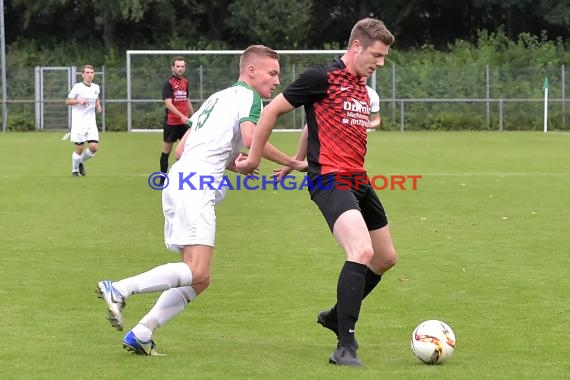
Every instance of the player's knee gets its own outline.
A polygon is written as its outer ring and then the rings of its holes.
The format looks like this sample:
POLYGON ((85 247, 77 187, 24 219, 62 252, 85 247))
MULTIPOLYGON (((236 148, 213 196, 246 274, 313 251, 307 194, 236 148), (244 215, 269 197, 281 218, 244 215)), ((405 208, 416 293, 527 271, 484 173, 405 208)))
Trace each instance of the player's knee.
POLYGON ((397 264, 398 258, 395 248, 392 248, 384 252, 383 251, 379 260, 377 260, 377 265, 374 272, 380 273, 384 273, 392 268, 397 264))
POLYGON ((349 261, 354 261, 363 264, 368 265, 371 261, 373 257, 374 253, 372 246, 365 246, 354 249, 352 252, 349 253, 348 257, 349 261))
POLYGON ((209 272, 197 271, 193 271, 193 277, 192 286, 197 285, 198 285, 202 288, 205 289, 210 286, 211 280, 211 275, 209 272))
POLYGON ((209 286, 211 281, 211 277, 209 276, 202 281, 202 282, 194 284, 192 286, 195 290, 197 294, 200 294, 204 292, 209 286))
POLYGON ((211 275, 209 274, 203 278, 202 285, 204 289, 208 288, 211 282, 211 275))
POLYGON ((172 143, 164 143, 162 151, 163 154, 170 155, 172 151, 173 145, 172 143))
POLYGON ((385 264, 388 270, 389 269, 393 267, 397 264, 398 258, 396 250, 393 247, 388 253, 386 257, 385 264))

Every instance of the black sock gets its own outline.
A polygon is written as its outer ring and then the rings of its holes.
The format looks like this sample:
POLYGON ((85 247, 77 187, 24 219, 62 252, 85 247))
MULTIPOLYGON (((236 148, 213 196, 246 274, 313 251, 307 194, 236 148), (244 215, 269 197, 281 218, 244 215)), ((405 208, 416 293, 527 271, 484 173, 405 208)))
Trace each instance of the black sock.
POLYGON ((367 266, 354 262, 346 261, 340 273, 337 288, 337 308, 339 332, 339 345, 355 345, 354 334, 355 326, 358 319, 364 291, 367 266))
POLYGON ((370 292, 376 287, 381 280, 383 275, 379 275, 374 272, 369 268, 367 268, 367 270, 365 280, 365 286, 363 294, 363 299, 365 299, 370 292))
POLYGON ((164 173, 167 173, 168 169, 169 154, 163 153, 161 153, 160 162, 160 171, 164 173))
MULTIPOLYGON (((367 268, 365 279, 365 285, 362 299, 364 300, 369 293, 373 290, 382 279, 382 275, 378 275, 369 268, 367 268)), ((337 304, 335 304, 329 312, 327 319, 334 321, 334 323, 338 323, 337 312, 337 304)))

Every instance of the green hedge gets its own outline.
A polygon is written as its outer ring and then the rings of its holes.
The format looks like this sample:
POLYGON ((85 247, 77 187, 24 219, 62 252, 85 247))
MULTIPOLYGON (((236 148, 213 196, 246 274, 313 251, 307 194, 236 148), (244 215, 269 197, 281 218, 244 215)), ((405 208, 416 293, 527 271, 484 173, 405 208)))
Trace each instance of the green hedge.
MULTIPOLYGON (((552 99, 560 99, 564 90, 562 67, 566 76, 570 74, 564 65, 570 61, 570 54, 562 40, 550 41, 544 36, 520 35, 516 41, 509 40, 501 31, 495 33, 481 32, 475 45, 460 40, 449 45, 446 51, 436 51, 431 45, 408 51, 398 51, 397 45, 392 48, 385 67, 375 72, 377 89, 381 97, 381 112, 384 129, 399 129, 401 125, 401 99, 483 99, 488 97, 492 99, 536 99, 534 102, 504 102, 502 128, 506 130, 542 130, 543 104, 539 101, 543 96, 542 84, 546 76, 550 82, 549 94, 552 99), (393 103, 391 98, 395 92, 397 102, 393 103)), ((105 64, 106 78, 105 95, 107 99, 123 100, 106 104, 106 128, 113 131, 126 130, 126 72, 124 55, 113 51, 107 52, 75 46, 68 47, 64 45, 50 49, 28 44, 19 44, 8 48, 8 94, 10 99, 34 99, 33 66, 80 66, 88 61, 99 69, 105 64)), ((499 104, 495 101, 490 102, 488 115, 486 102, 457 103, 447 102, 409 102, 404 105, 404 123, 407 130, 495 130, 501 127, 499 104)), ((137 56, 133 61, 133 98, 154 100, 133 105, 133 128, 160 128, 164 110, 160 103, 162 82, 170 75, 170 56, 137 56)), ((201 101, 215 91, 231 84, 237 79, 237 56, 191 56, 187 72, 191 85, 195 108, 199 107, 201 101)), ((330 58, 322 55, 295 57, 283 55, 281 59, 281 90, 307 66, 330 58)), ((12 130, 33 130, 33 108, 17 107, 9 104, 9 125, 12 130)), ((570 104, 563 105, 560 101, 552 101, 550 106, 549 128, 554 129, 570 129, 570 104)), ((302 121, 299 111, 295 117, 287 117, 280 120, 280 128, 298 128, 302 121)))

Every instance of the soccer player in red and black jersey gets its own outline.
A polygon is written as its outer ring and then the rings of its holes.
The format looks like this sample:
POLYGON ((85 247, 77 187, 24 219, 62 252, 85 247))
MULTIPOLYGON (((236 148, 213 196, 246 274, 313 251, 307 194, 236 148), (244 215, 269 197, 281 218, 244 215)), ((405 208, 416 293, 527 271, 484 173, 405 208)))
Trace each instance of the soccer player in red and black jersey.
POLYGON ((265 108, 256 129, 248 157, 237 161, 236 165, 241 171, 249 172, 258 166, 262 150, 279 116, 300 106, 304 106, 307 119, 307 127, 302 136, 307 136, 307 142, 302 141, 296 159, 302 159, 307 155, 309 180, 316 185, 309 188, 311 198, 319 207, 335 238, 346 254, 346 260, 340 272, 337 287, 337 302, 335 306, 318 314, 317 322, 336 333, 338 340, 337 348, 328 359, 331 364, 351 366, 363 366, 356 352, 358 347, 354 334, 363 299, 376 287, 384 273, 396 264, 397 256, 392 240, 385 211, 373 188, 361 178, 366 178, 364 163, 367 146, 367 129, 370 113, 370 101, 362 77, 368 77, 378 68, 382 67, 386 56, 395 39, 383 22, 370 18, 357 21, 352 30, 346 53, 328 64, 318 65, 307 70, 265 108))
POLYGON ((172 75, 164 84, 162 90, 162 96, 165 107, 165 114, 163 124, 163 146, 160 161, 160 171, 167 174, 169 157, 174 143, 182 138, 188 129, 186 123, 190 116, 194 113, 192 104, 189 97, 189 84, 187 79, 184 75, 186 67, 185 57, 177 56, 172 59, 171 67, 172 71, 172 75))

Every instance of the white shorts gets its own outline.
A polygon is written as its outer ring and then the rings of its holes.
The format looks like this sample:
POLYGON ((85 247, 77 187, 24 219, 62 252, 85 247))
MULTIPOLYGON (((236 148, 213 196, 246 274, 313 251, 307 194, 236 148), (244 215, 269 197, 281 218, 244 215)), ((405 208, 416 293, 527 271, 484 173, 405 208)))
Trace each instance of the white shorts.
POLYGON ((84 143, 87 141, 99 141, 99 133, 96 127, 79 127, 75 128, 72 128, 70 134, 70 141, 74 143, 84 143))
POLYGON ((216 222, 215 207, 216 191, 209 189, 199 189, 195 190, 187 189, 179 190, 178 185, 174 179, 162 192, 162 198, 163 212, 165 220, 164 229, 164 236, 166 249, 177 252, 187 245, 205 245, 214 247, 216 222))

